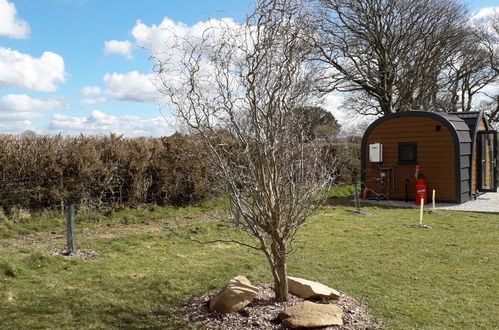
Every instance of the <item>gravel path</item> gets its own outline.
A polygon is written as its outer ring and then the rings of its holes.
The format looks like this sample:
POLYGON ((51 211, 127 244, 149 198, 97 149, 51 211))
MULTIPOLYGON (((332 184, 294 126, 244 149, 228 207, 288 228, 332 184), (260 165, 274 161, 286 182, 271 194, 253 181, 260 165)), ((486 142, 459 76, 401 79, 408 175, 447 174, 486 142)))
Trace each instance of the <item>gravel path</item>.
MULTIPOLYGON (((499 192, 491 192, 480 195, 474 200, 460 204, 436 203, 436 208, 446 210, 467 211, 474 212, 499 213, 499 192)), ((378 205, 401 207, 419 208, 412 200, 407 203, 404 201, 397 201, 385 200, 381 201, 371 200, 362 200, 363 203, 368 203, 378 205)), ((431 203, 426 205, 425 204, 425 208, 431 208, 431 203)))

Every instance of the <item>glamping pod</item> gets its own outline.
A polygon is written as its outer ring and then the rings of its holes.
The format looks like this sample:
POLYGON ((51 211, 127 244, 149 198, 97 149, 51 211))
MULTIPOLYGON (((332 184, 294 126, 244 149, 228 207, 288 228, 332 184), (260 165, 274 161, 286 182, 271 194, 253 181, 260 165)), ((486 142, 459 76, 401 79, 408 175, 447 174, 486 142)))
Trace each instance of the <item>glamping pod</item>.
POLYGON ((481 112, 436 113, 419 111, 407 111, 381 117, 370 125, 363 136, 361 150, 361 179, 364 185, 363 196, 367 198, 387 198, 395 200, 414 200, 426 192, 420 190, 416 191, 416 182, 421 187, 425 183, 430 201, 432 190, 436 190, 436 200, 440 202, 462 203, 474 198, 482 192, 497 191, 498 175, 498 155, 497 132, 493 130, 481 112))

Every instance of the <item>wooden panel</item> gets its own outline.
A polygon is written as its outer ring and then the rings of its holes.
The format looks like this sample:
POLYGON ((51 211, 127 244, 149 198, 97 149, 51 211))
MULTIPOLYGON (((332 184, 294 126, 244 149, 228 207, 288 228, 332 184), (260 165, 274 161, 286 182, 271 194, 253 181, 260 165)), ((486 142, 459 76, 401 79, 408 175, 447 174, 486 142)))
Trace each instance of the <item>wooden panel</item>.
POLYGON ((477 130, 482 131, 486 130, 486 122, 484 118, 482 118, 479 125, 479 129, 477 130))
POLYGON ((389 198, 405 198, 405 183, 408 179, 408 191, 409 199, 414 199, 415 189, 415 165, 404 165, 398 164, 398 142, 417 142, 417 157, 428 186, 430 197, 432 188, 436 190, 437 199, 446 200, 456 200, 455 153, 454 142, 451 133, 446 126, 434 119, 423 117, 403 117, 384 121, 371 131, 366 144, 366 183, 368 188, 378 193, 385 194, 389 198), (367 161, 369 156, 369 146, 373 143, 383 143, 383 159, 382 166, 393 166, 394 171, 381 171, 374 164, 367 161), (380 177, 380 172, 386 173, 383 186, 375 179, 380 177), (435 130, 435 126, 440 126, 440 131, 435 130), (391 179, 392 172, 395 177, 391 179))

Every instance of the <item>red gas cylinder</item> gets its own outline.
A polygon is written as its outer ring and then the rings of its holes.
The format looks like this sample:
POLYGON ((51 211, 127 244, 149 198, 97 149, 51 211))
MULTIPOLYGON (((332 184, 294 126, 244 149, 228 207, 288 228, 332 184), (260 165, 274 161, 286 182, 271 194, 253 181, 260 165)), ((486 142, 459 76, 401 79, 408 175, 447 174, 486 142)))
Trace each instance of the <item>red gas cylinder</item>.
POLYGON ((415 201, 416 205, 420 205, 421 203, 421 198, 423 198, 424 202, 422 203, 427 204, 428 200, 428 192, 427 185, 424 179, 418 179, 416 180, 415 193, 415 201))

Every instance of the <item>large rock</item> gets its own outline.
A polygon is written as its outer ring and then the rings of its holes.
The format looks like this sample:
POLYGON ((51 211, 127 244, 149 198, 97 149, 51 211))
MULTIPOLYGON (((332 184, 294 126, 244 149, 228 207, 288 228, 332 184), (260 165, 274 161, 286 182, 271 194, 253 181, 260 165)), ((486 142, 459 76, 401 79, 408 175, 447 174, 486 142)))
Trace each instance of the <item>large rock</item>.
POLYGON ((337 305, 327 304, 320 304, 304 301, 288 308, 279 313, 278 318, 286 328, 305 328, 324 327, 334 325, 342 325, 343 323, 342 319, 343 311, 337 305))
POLYGON ((227 313, 236 312, 242 309, 250 303, 254 298, 258 291, 257 287, 251 285, 250 281, 245 276, 237 276, 229 281, 228 285, 215 295, 215 297, 210 301, 210 305, 209 307, 211 312, 227 313))
POLYGON ((291 293, 296 296, 300 297, 304 299, 316 299, 321 298, 338 299, 340 295, 339 292, 327 286, 320 283, 300 278, 288 276, 288 288, 291 293))

